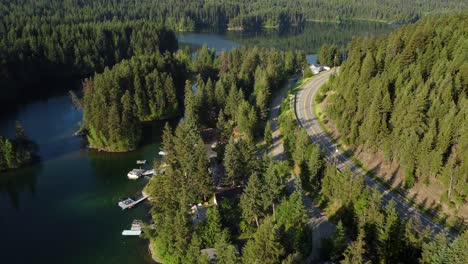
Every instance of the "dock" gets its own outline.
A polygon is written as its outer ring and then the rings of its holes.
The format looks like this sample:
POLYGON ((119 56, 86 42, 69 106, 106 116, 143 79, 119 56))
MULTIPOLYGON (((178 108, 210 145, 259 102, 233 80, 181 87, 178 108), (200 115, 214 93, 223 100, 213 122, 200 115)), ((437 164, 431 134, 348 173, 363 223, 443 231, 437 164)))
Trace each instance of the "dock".
POLYGON ((133 222, 130 230, 123 230, 122 233, 123 236, 137 236, 141 235, 142 231, 142 222, 139 220, 134 220, 133 222))
POLYGON ((134 207, 135 206, 141 202, 147 199, 148 197, 148 195, 145 195, 140 198, 136 200, 134 200, 130 198, 128 198, 118 203, 119 207, 123 208, 121 209, 123 210, 134 207))
POLYGON ((148 176, 153 176, 155 172, 154 169, 149 170, 139 169, 134 169, 128 173, 127 176, 129 179, 134 180, 141 178, 139 177, 148 176))
POLYGON ((150 169, 152 170, 147 170, 142 173, 143 176, 147 176, 154 175, 155 172, 154 169, 150 169))

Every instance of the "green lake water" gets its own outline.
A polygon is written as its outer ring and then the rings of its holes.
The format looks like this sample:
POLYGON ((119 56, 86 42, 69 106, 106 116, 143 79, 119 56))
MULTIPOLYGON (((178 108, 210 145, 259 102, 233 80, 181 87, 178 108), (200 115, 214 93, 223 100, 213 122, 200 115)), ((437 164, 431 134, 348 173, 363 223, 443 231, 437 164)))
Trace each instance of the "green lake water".
MULTIPOLYGON (((121 233, 123 229, 128 229, 134 219, 148 219, 148 207, 144 204, 132 210, 123 211, 116 205, 122 198, 140 196, 145 180, 131 181, 126 178, 127 172, 136 167, 135 160, 144 159, 151 161, 157 157, 163 122, 147 125, 144 130, 145 144, 135 152, 115 154, 103 153, 88 150, 84 139, 72 135, 78 128, 83 113, 73 108, 68 93, 20 106, 16 112, 0 117, 0 132, 5 135, 13 136, 15 120, 21 121, 27 133, 40 147, 41 162, 33 166, 0 174, 0 263, 10 264, 25 263, 151 263, 146 240, 133 237, 122 237, 121 233)), ((331 24, 313 24, 299 32, 282 33, 273 31, 252 33, 187 33, 178 35, 180 41, 193 44, 206 44, 218 50, 231 48, 243 45, 255 45, 277 47, 280 43, 282 48, 302 48, 310 54, 316 53, 318 43, 329 43, 342 34, 339 44, 349 41, 351 35, 385 34, 391 30, 392 26, 366 24, 360 27, 331 24)), ((312 54, 308 60, 314 62, 315 58, 312 54)))

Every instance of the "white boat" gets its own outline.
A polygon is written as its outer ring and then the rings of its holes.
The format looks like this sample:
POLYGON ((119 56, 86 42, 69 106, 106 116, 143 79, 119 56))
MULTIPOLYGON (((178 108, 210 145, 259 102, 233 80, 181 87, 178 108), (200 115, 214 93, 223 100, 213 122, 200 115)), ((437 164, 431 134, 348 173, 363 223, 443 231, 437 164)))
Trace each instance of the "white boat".
POLYGON ((134 169, 127 174, 127 175, 129 179, 137 179, 141 177, 145 171, 146 170, 140 169, 134 169))
POLYGON ((167 153, 163 151, 159 151, 158 154, 162 156, 165 156, 166 154, 167 153))
POLYGON ((137 160, 136 163, 140 165, 142 165, 146 164, 146 160, 137 160))

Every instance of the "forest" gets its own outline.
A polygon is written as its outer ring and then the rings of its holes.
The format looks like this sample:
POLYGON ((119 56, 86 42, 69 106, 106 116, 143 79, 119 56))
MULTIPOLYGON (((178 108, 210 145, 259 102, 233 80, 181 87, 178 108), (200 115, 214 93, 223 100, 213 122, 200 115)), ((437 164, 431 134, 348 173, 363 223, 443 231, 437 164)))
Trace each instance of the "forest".
POLYGON ((18 168, 29 164, 34 161, 38 158, 37 154, 38 150, 37 145, 28 138, 22 125, 17 121, 15 129, 15 137, 12 139, 6 138, 0 135, 0 172, 7 170, 12 169, 18 168))
POLYGON ((295 116, 288 103, 283 103, 279 120, 281 133, 289 161, 291 173, 300 180, 302 189, 316 201, 336 227, 333 235, 324 241, 321 260, 337 263, 464 263, 467 257, 466 252, 468 248, 468 231, 461 231, 459 237, 452 241, 443 233, 431 234, 430 230, 418 228, 418 221, 409 216, 408 219, 402 219, 396 212, 395 204, 391 201, 386 207, 382 206, 382 197, 379 192, 370 188, 365 185, 363 176, 352 177, 352 172, 348 169, 341 171, 324 159, 319 147, 311 142, 305 130, 296 123, 295 116))
POLYGON ((0 83, 2 94, 0 101, 1 108, 14 106, 16 102, 23 102, 30 98, 49 95, 54 91, 72 90, 73 86, 63 88, 63 83, 86 77, 96 72, 102 72, 104 68, 139 54, 157 52, 174 51, 178 48, 174 33, 160 28, 155 24, 140 22, 111 22, 75 24, 63 24, 57 25, 43 24, 39 21, 24 26, 19 24, 5 27, 10 31, 1 33, 2 39, 0 43, 0 56, 1 60, 0 83))
POLYGON ((271 129, 267 120, 271 95, 281 86, 286 78, 294 74, 300 74, 305 62, 305 52, 284 52, 270 49, 252 48, 240 48, 217 55, 205 46, 196 54, 191 67, 196 76, 196 92, 192 87, 192 82, 188 79, 185 88, 184 117, 174 130, 166 124, 163 135, 162 148, 165 154, 162 161, 155 163, 155 170, 162 173, 157 177, 153 177, 144 191, 150 195, 152 220, 154 229, 147 231, 154 257, 165 263, 208 263, 208 259, 199 250, 206 248, 216 248, 218 260, 222 263, 239 263, 240 257, 232 241, 243 235, 250 238, 243 248, 242 262, 252 263, 257 260, 263 263, 274 263, 288 256, 291 260, 295 254, 307 255, 309 245, 306 224, 305 210, 300 192, 289 194, 285 189, 290 165, 284 162, 276 162, 258 156, 259 151, 265 151, 264 147, 257 147, 255 142, 262 141, 264 137, 263 131, 271 129), (211 205, 206 212, 206 220, 197 223, 189 213, 192 204, 207 203, 211 205), (229 191, 237 191, 239 195, 230 199, 220 199, 219 206, 213 205, 213 193, 220 188, 229 191), (204 137, 208 129, 214 129, 216 136, 215 158, 207 157, 207 148, 213 148, 204 137), (258 252, 262 254, 259 260, 258 252))
MULTIPOLYGON (((325 241, 325 248, 322 253, 322 260, 344 263, 464 263, 468 245, 468 232, 461 233, 457 239, 451 241, 442 233, 434 238, 428 229, 417 232, 417 222, 400 219, 393 204, 382 208, 380 194, 366 187, 362 177, 351 177, 350 170, 341 172, 325 161, 319 147, 313 144, 304 130, 298 126, 287 100, 281 105, 280 128, 288 158, 284 161, 275 161, 265 154, 272 146, 271 124, 262 115, 262 104, 258 104, 260 86, 267 87, 268 94, 274 92, 276 86, 264 86, 264 80, 268 80, 268 71, 262 74, 262 67, 280 52, 255 48, 236 49, 216 55, 205 47, 193 61, 210 62, 206 64, 194 63, 192 67, 198 74, 196 92, 192 88, 192 83, 188 80, 185 88, 184 117, 175 128, 165 125, 161 149, 166 153, 160 161, 155 161, 154 168, 160 174, 150 180, 144 191, 150 198, 152 220, 145 231, 154 258, 163 263, 210 263, 205 250, 214 250, 218 263, 303 263, 309 255, 312 246, 311 235, 307 222, 308 217, 304 198, 306 194, 318 201, 337 227, 333 236, 325 241), (214 129, 217 138, 215 146, 205 136, 209 129, 214 129), (296 178, 297 190, 292 192, 287 181, 292 177, 296 178), (241 83, 254 83, 247 89, 239 88, 241 83), (247 65, 257 66, 255 71, 247 72, 247 65), (212 157, 206 149, 212 149, 217 155, 212 157), (219 75, 218 80, 214 85, 211 77, 219 75), (229 85, 219 85, 228 80, 234 81, 229 85), (218 65, 213 68, 200 65, 218 65), (225 92, 227 96, 216 97, 225 92)), ((289 73, 301 73, 297 69, 289 73)))
POLYGON ((126 151, 135 149, 140 142, 141 122, 172 118, 181 116, 184 108, 195 111, 200 117, 185 116, 193 120, 196 125, 206 127, 215 127, 219 117, 236 120, 239 132, 252 139, 257 135, 257 129, 264 123, 268 113, 268 105, 271 93, 290 75, 301 71, 305 64, 305 53, 289 51, 285 52, 267 49, 236 49, 230 52, 221 52, 217 57, 214 51, 204 46, 197 52, 193 62, 188 52, 181 50, 174 53, 158 53, 138 55, 129 60, 125 60, 84 82, 83 87, 84 98, 83 102, 84 106, 83 131, 85 131, 91 148, 107 151, 126 151), (196 74, 196 95, 189 94, 193 87, 189 79, 196 74))
POLYGON ((370 153, 382 153, 385 164, 398 164, 398 171, 402 177, 402 187, 410 190, 415 187, 440 183, 443 192, 432 199, 446 204, 460 216, 466 218, 466 211, 462 209, 467 204, 468 148, 468 70, 466 37, 468 33, 468 14, 426 18, 415 24, 406 26, 385 38, 355 39, 350 46, 348 58, 340 69, 340 74, 329 86, 330 90, 326 112, 341 135, 341 142, 352 147, 362 146, 370 153))
POLYGON ((174 42, 164 35, 171 33, 161 28, 177 31, 198 30, 210 30, 223 31, 227 28, 249 30, 257 30, 263 28, 277 28, 281 31, 298 26, 303 27, 307 20, 338 21, 345 19, 368 20, 381 20, 393 22, 412 22, 427 13, 466 9, 466 1, 454 0, 441 2, 432 0, 414 1, 379 1, 307 0, 286 1, 282 0, 260 1, 161 1, 147 0, 143 1, 71 0, 63 1, 33 0, 20 0, 18 1, 0 1, 0 81, 1 93, 0 102, 2 113, 20 103, 39 97, 46 97, 54 92, 62 92, 76 86, 76 80, 87 77, 95 72, 101 73, 106 66, 111 66, 134 55, 154 51, 155 47, 160 47, 161 51, 168 49, 176 49, 174 42), (159 41, 164 38, 167 42, 159 41))

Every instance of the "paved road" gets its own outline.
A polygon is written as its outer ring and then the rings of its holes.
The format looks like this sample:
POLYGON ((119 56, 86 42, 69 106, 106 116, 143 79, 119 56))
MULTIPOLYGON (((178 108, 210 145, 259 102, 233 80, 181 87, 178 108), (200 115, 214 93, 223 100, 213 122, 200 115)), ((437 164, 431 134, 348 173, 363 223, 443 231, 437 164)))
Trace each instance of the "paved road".
MULTIPOLYGON (((322 247, 322 240, 329 237, 333 234, 335 227, 333 223, 331 223, 319 207, 315 205, 311 198, 303 194, 303 198, 304 204, 307 210, 308 218, 308 224, 312 231, 312 242, 313 246, 311 254, 305 263, 311 263, 319 258, 322 247)), ((270 151, 269 155, 273 157, 276 160, 284 160, 287 158, 285 154, 283 144, 279 130, 277 119, 279 115, 280 105, 286 94, 289 85, 290 85, 296 80, 291 78, 288 82, 276 96, 272 101, 270 121, 272 128, 273 146, 270 151)), ((287 184, 287 189, 291 192, 295 192, 297 181, 292 177, 287 184)))
POLYGON ((391 192, 379 183, 375 181, 338 150, 335 146, 332 141, 321 128, 313 111, 313 98, 319 87, 326 83, 333 71, 328 71, 322 73, 305 85, 297 94, 295 104, 296 117, 301 126, 305 128, 312 141, 320 146, 328 160, 336 164, 339 170, 343 170, 347 166, 356 175, 364 175, 365 184, 374 189, 378 190, 382 195, 383 206, 385 206, 392 200, 394 201, 397 211, 401 218, 414 218, 418 231, 422 231, 425 227, 429 227, 432 235, 445 231, 452 240, 457 235, 446 231, 443 226, 439 225, 417 208, 413 207, 409 201, 405 196, 391 192))

